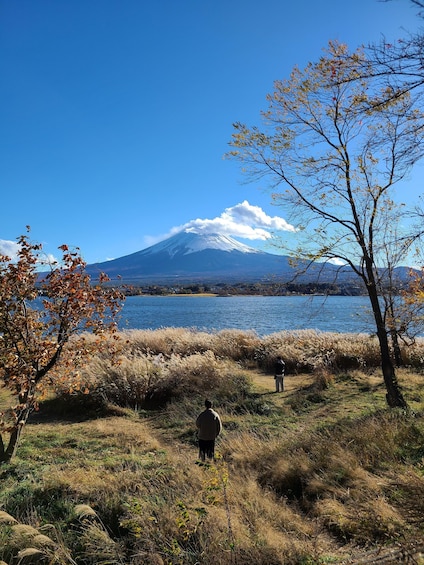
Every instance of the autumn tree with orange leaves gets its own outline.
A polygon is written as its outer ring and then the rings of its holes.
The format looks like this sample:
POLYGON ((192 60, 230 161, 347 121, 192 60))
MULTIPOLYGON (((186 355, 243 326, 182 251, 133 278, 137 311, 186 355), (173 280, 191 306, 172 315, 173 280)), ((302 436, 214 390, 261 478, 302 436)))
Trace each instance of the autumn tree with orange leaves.
POLYGON ((116 317, 123 303, 123 295, 118 291, 106 286, 107 278, 103 273, 95 283, 85 271, 85 264, 78 250, 72 251, 65 245, 61 245, 62 262, 49 263, 49 273, 41 275, 38 271, 43 255, 41 244, 31 242, 26 234, 18 238, 18 252, 16 262, 6 255, 0 255, 0 377, 4 386, 8 388, 15 399, 15 406, 1 413, 0 428, 0 463, 8 463, 15 454, 22 431, 30 415, 36 408, 46 386, 58 379, 71 377, 73 370, 90 352, 86 338, 88 332, 97 336, 96 347, 100 347, 110 333, 116 330, 116 317))

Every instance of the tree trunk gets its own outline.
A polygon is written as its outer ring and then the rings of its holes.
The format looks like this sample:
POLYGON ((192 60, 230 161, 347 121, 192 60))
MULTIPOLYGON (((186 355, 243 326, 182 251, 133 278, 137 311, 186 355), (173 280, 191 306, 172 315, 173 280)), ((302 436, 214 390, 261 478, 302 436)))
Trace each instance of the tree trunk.
POLYGON ((3 439, 3 438, 0 434, 0 464, 4 462, 5 450, 3 439))
MULTIPOLYGON (((396 367, 400 367, 403 366, 403 362, 401 350, 399 342, 399 335, 396 326, 396 319, 394 307, 394 298, 390 291, 390 293, 387 299, 385 299, 386 303, 386 314, 385 319, 387 323, 387 314, 389 317, 389 323, 391 343, 392 344, 394 359, 396 367)), ((393 287, 393 282, 391 282, 391 286, 393 287)))
POLYGON ((395 328, 390 331, 395 362, 396 366, 400 367, 404 365, 402 355, 401 349, 399 343, 398 333, 395 328))
POLYGON ((9 463, 14 455, 15 455, 19 440, 21 432, 23 426, 18 424, 13 428, 10 434, 8 444, 6 449, 4 445, 3 439, 1 440, 0 451, 0 464, 9 463))
POLYGON ((396 377, 395 371, 390 352, 388 334, 383 317, 376 285, 374 284, 372 279, 368 283, 367 287, 370 300, 377 329, 377 336, 379 341, 381 360, 381 364, 384 381, 386 388, 386 400, 389 406, 393 408, 397 407, 402 408, 407 408, 407 404, 403 396, 396 377))
POLYGON ((10 434, 8 443, 7 448, 5 448, 4 441, 2 437, 0 437, 0 464, 9 463, 14 456, 16 452, 19 442, 22 431, 25 425, 32 410, 32 407, 26 407, 20 414, 16 421, 15 425, 12 430, 10 434))

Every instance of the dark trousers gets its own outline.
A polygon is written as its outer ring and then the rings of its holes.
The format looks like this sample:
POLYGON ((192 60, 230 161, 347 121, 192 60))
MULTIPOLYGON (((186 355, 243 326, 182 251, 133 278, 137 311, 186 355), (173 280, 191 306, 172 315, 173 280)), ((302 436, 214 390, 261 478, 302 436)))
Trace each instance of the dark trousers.
POLYGON ((210 459, 214 458, 215 440, 205 440, 199 439, 199 458, 203 461, 205 461, 206 456, 210 459))

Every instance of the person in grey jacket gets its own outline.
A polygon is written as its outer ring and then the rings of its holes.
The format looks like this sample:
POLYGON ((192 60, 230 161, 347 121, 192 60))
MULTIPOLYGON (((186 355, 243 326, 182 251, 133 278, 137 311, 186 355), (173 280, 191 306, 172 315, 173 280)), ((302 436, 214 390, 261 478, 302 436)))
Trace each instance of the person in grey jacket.
POLYGON ((212 409, 212 402, 208 398, 205 402, 205 410, 199 414, 196 420, 196 426, 198 430, 199 456, 200 460, 204 462, 207 456, 210 459, 214 459, 215 441, 222 429, 222 425, 220 417, 217 412, 212 409))

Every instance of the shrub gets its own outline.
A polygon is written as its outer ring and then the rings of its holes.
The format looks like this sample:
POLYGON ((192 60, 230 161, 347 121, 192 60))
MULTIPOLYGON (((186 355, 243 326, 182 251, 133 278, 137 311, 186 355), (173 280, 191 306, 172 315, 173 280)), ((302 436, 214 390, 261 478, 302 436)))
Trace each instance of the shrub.
POLYGON ((113 361, 105 358, 97 357, 81 371, 79 386, 71 390, 57 386, 55 392, 57 397, 55 401, 66 399, 67 410, 77 407, 91 413, 96 410, 102 410, 111 405, 127 408, 137 409, 152 403, 164 404, 172 399, 182 398, 186 396, 204 396, 213 393, 216 398, 227 399, 233 402, 245 396, 250 387, 250 382, 234 363, 219 358, 210 349, 202 353, 195 353, 184 356, 172 353, 168 358, 161 354, 155 355, 151 353, 127 356, 123 355, 113 361))
POLYGON ((184 357, 176 355, 172 355, 166 367, 166 376, 162 384, 162 388, 168 392, 169 396, 183 396, 190 393, 206 393, 219 387, 220 382, 224 377, 225 364, 217 359, 216 355, 209 350, 203 353, 196 353, 184 357))
POLYGON ((225 330, 222 330, 211 336, 211 348, 218 357, 240 361, 247 363, 256 359, 256 352, 261 342, 256 333, 232 329, 225 330))
POLYGON ((71 390, 58 386, 54 389, 58 399, 66 399, 69 409, 76 405, 89 411, 102 408, 110 404, 123 407, 136 408, 143 404, 147 395, 157 386, 162 377, 161 367, 153 356, 149 356, 130 358, 122 356, 118 361, 112 362, 108 359, 96 357, 81 371, 79 387, 71 390))
POLYGON ((187 356, 196 353, 201 353, 211 349, 211 334, 188 328, 175 328, 171 327, 154 330, 129 330, 121 333, 126 349, 130 355, 163 355, 168 358, 173 354, 181 356, 187 356))
POLYGON ((335 372, 342 370, 380 366, 380 352, 376 338, 359 334, 349 334, 327 333, 310 330, 301 330, 291 332, 287 331, 274 333, 264 337, 256 350, 256 358, 259 366, 267 372, 272 372, 275 359, 281 355, 286 363, 287 373, 310 372, 326 369, 335 372))

